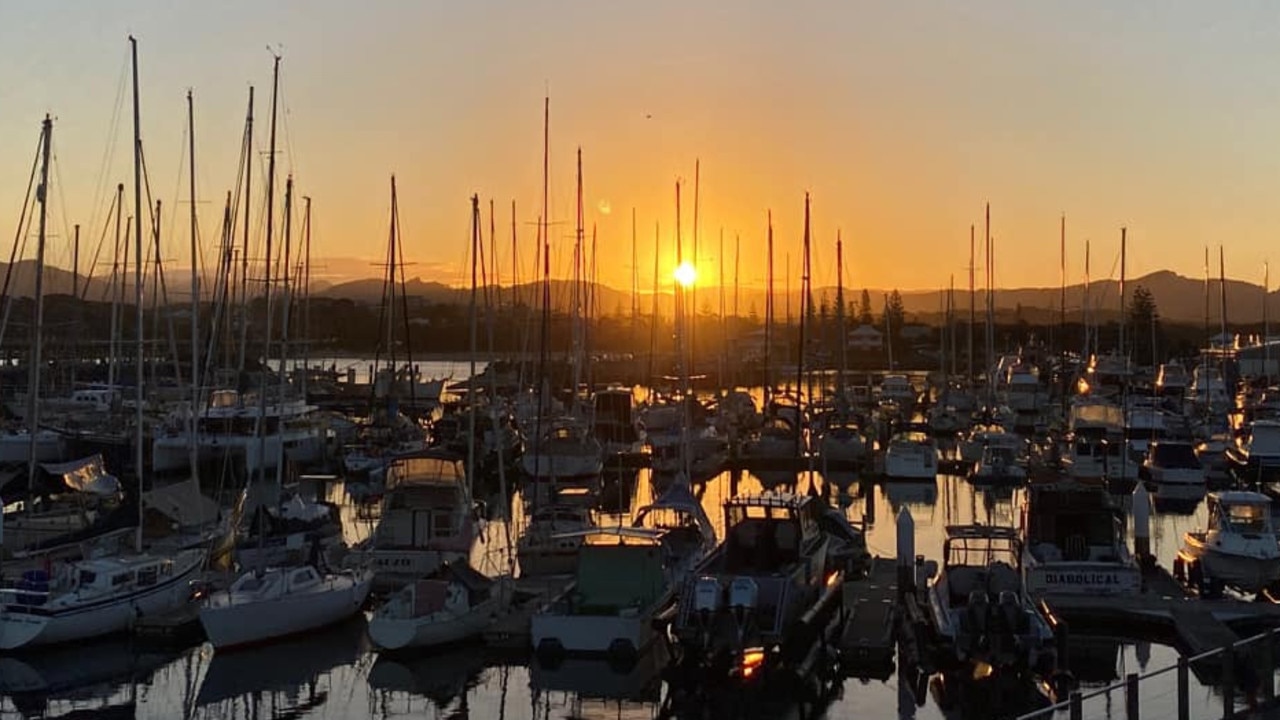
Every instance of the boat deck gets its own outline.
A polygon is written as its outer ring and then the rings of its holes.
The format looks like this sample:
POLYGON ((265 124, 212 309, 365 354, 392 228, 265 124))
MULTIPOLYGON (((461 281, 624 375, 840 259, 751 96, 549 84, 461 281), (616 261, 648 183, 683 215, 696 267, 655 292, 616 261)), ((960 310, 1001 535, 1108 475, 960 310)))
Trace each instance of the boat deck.
POLYGON ((853 677, 883 678, 892 673, 897 622, 899 614, 897 603, 897 569, 892 560, 874 558, 866 578, 846 581, 843 587, 843 611, 846 619, 839 641, 842 669, 853 677))

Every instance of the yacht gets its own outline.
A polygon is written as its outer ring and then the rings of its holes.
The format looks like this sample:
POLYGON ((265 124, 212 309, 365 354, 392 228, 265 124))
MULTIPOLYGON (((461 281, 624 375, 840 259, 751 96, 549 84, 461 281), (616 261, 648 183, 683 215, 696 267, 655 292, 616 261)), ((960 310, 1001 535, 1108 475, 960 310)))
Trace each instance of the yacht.
POLYGON ((944 563, 935 569, 928 582, 929 613, 938 635, 955 647, 955 661, 963 665, 973 664, 976 677, 985 665, 985 672, 1005 670, 1035 670, 1045 677, 1057 669, 1057 661, 1053 631, 1049 623, 1037 609, 1024 587, 1021 566, 1024 555, 1020 538, 1013 528, 980 525, 947 526, 943 549, 944 563))
POLYGON ((842 415, 838 416, 832 415, 822 430, 819 440, 819 455, 824 468, 837 468, 861 465, 866 459, 867 444, 860 427, 854 418, 842 415))
POLYGON ((593 393, 593 427, 596 437, 602 445, 605 455, 611 455, 638 451, 639 435, 637 430, 635 397, 630 387, 611 386, 593 393))
POLYGON ((1230 407, 1232 399, 1221 372, 1218 368, 1202 363, 1193 368, 1191 383, 1188 389, 1186 400, 1193 410, 1198 409, 1213 411, 1224 411, 1230 407))
POLYGON ((1065 481, 1053 483, 1034 483, 1028 489, 1021 512, 1022 565, 1026 592, 1036 598, 1059 595, 1134 595, 1141 590, 1141 571, 1126 543, 1124 522, 1112 497, 1103 487, 1065 481))
POLYGON ((569 484, 580 484, 595 485, 603 469, 603 448, 600 442, 585 424, 573 418, 565 417, 548 422, 542 429, 542 435, 521 457, 521 465, 526 476, 536 481, 569 484))
POLYGON ((1280 551, 1271 515, 1271 499, 1263 494, 1245 491, 1212 492, 1207 495, 1208 525, 1207 530, 1186 532, 1182 549, 1175 563, 1175 575, 1193 575, 1192 564, 1196 565, 1201 578, 1220 582, 1245 592, 1256 592, 1267 588, 1280 579, 1280 551))
POLYGON ((1016 413, 1034 413, 1041 409, 1045 400, 1038 375, 1033 368, 1021 362, 1010 364, 1004 382, 1003 403, 1016 413))
POLYGON ((884 402, 891 402, 895 404, 905 412, 909 413, 915 406, 917 399, 917 392, 906 375, 898 374, 889 374, 884 376, 877 390, 878 400, 884 402))
POLYGON ((516 548, 521 577, 540 577, 554 575, 571 575, 574 571, 585 532, 596 527, 589 508, 580 505, 555 503, 535 509, 524 532, 517 541, 516 548))
POLYGON ((443 564, 467 558, 479 531, 463 461, 460 457, 443 451, 429 450, 417 455, 395 459, 386 472, 386 489, 381 501, 381 515, 370 538, 352 548, 345 561, 347 568, 370 567, 375 573, 377 591, 398 589, 409 582, 431 574, 443 564))
POLYGON ((883 473, 886 479, 893 480, 924 481, 935 481, 938 470, 937 451, 933 441, 923 433, 916 432, 898 433, 891 439, 885 452, 883 473))
POLYGON ((204 550, 187 550, 172 556, 139 554, 84 560, 59 565, 52 575, 43 570, 26 570, 15 585, 0 590, 0 649, 9 650, 84 640, 126 631, 137 617, 164 614, 181 608, 192 599, 191 583, 204 563, 204 550))
MULTIPOLYGON (((229 453, 242 462, 246 476, 251 477, 267 471, 276 472, 281 458, 296 462, 319 461, 324 448, 325 432, 314 407, 299 399, 271 399, 264 409, 253 396, 242 396, 237 390, 223 389, 212 392, 207 405, 196 415, 196 442, 199 461, 220 459, 229 453), (258 429, 260 420, 265 423, 259 436, 258 429)), ((184 469, 190 465, 189 408, 171 415, 163 427, 158 427, 152 442, 152 464, 156 473, 184 469)))
POLYGON ((1157 486, 1157 492, 1162 486, 1187 485, 1202 489, 1206 482, 1206 473, 1193 445, 1189 442, 1161 440, 1149 444, 1143 465, 1148 481, 1157 486))
POLYGON ((1155 387, 1158 394, 1165 397, 1171 397, 1182 399, 1186 394, 1188 387, 1188 375, 1184 366, 1176 362, 1161 364, 1156 377, 1155 387))

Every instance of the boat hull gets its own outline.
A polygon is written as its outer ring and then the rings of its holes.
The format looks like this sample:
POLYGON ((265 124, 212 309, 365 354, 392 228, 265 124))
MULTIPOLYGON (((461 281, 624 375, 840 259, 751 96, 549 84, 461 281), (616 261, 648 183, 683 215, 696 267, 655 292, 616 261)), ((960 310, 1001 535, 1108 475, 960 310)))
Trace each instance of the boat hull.
POLYGON ((596 616, 592 615, 573 615, 546 612, 535 614, 531 620, 532 647, 541 655, 607 656, 611 657, 642 653, 651 644, 655 637, 652 627, 652 612, 639 612, 629 615, 596 616))
POLYGON ((437 647, 464 642, 476 638, 493 623, 499 612, 499 598, 491 597, 462 614, 452 615, 446 618, 391 618, 375 613, 368 623, 368 632, 370 639, 380 650, 393 651, 415 648, 437 647))
POLYGON ((1202 542, 1188 536, 1185 540, 1183 551, 1199 561, 1205 578, 1219 581, 1246 592, 1254 592, 1259 591, 1280 580, 1280 558, 1273 553, 1263 557, 1224 553, 1216 551, 1202 542))
POLYGON ((1141 589, 1141 573, 1136 566, 1113 563, 1091 562, 1065 562, 1037 563, 1033 560, 1024 559, 1025 567, 1025 585, 1027 593, 1033 597, 1093 595, 1121 596, 1138 594, 1141 589))
POLYGON ((215 648, 224 649, 252 645, 328 626, 350 617, 359 611, 369 594, 373 575, 369 570, 327 579, 324 589, 258 601, 236 602, 227 592, 214 595, 200 610, 200 621, 208 639, 215 648))
POLYGON ((36 606, 8 606, 0 611, 0 650, 11 650, 78 641, 124 632, 139 618, 174 611, 191 600, 191 583, 202 564, 203 552, 188 552, 183 557, 185 562, 172 575, 148 589, 122 597, 106 599, 63 610, 51 610, 36 606))

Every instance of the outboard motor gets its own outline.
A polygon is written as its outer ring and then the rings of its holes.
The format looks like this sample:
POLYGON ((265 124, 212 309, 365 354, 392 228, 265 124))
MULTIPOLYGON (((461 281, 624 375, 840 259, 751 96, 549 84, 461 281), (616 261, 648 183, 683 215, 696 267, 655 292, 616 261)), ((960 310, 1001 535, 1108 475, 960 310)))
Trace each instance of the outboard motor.
POLYGON ((720 608, 721 594, 721 588, 718 580, 712 576, 701 576, 695 581, 693 595, 693 608, 699 621, 704 627, 709 625, 712 618, 720 608))
POLYGON ((976 654, 985 649, 988 643, 987 631, 988 627, 989 601, 986 592, 981 590, 974 590, 969 593, 968 605, 961 617, 960 624, 965 636, 959 647, 963 658, 976 654))
POLYGON ((729 592, 729 605, 740 627, 744 624, 747 617, 757 606, 759 590, 758 585, 752 577, 740 576, 734 578, 730 585, 729 592))

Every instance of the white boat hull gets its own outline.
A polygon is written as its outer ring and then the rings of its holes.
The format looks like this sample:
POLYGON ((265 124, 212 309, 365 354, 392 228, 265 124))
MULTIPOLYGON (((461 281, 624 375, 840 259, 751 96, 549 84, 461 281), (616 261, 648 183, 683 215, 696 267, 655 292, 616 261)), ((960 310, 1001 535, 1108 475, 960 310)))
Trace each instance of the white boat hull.
MULTIPOLYGON (((0 435, 0 463, 26 463, 31 456, 31 437, 28 432, 0 435)), ((36 432, 34 449, 36 462, 56 462, 62 459, 64 450, 62 437, 58 433, 46 430, 36 432)))
POLYGON ((1029 554, 1024 556, 1025 570, 1025 585, 1027 593, 1033 597, 1074 596, 1084 595, 1129 596, 1138 594, 1141 590, 1141 574, 1137 566, 1114 563, 1079 561, 1069 561, 1046 563, 1038 563, 1029 554))
POLYGON ((631 652, 642 653, 655 638, 651 614, 640 611, 628 616, 566 615, 544 612, 533 615, 531 622, 532 647, 541 653, 556 652, 577 655, 606 655, 631 652))
POLYGON ((191 600, 190 582, 202 565, 203 552, 197 551, 182 555, 183 565, 176 568, 172 575, 146 590, 121 598, 111 598, 60 611, 49 612, 37 606, 8 606, 0 611, 0 650, 10 650, 85 640, 127 631, 138 618, 172 612, 191 600))
POLYGON ((200 621, 208 639, 215 648, 223 649, 259 643, 327 626, 348 618, 358 612, 368 596, 372 583, 372 571, 361 571, 327 578, 323 589, 256 601, 238 602, 229 592, 218 593, 210 597, 200 611, 200 621))
POLYGON ((413 648, 426 648, 459 643, 477 637, 492 624, 499 613, 499 597, 491 597, 462 614, 449 614, 445 617, 430 616, 419 618, 388 618, 375 612, 368 625, 369 638, 379 649, 392 651, 413 648))

